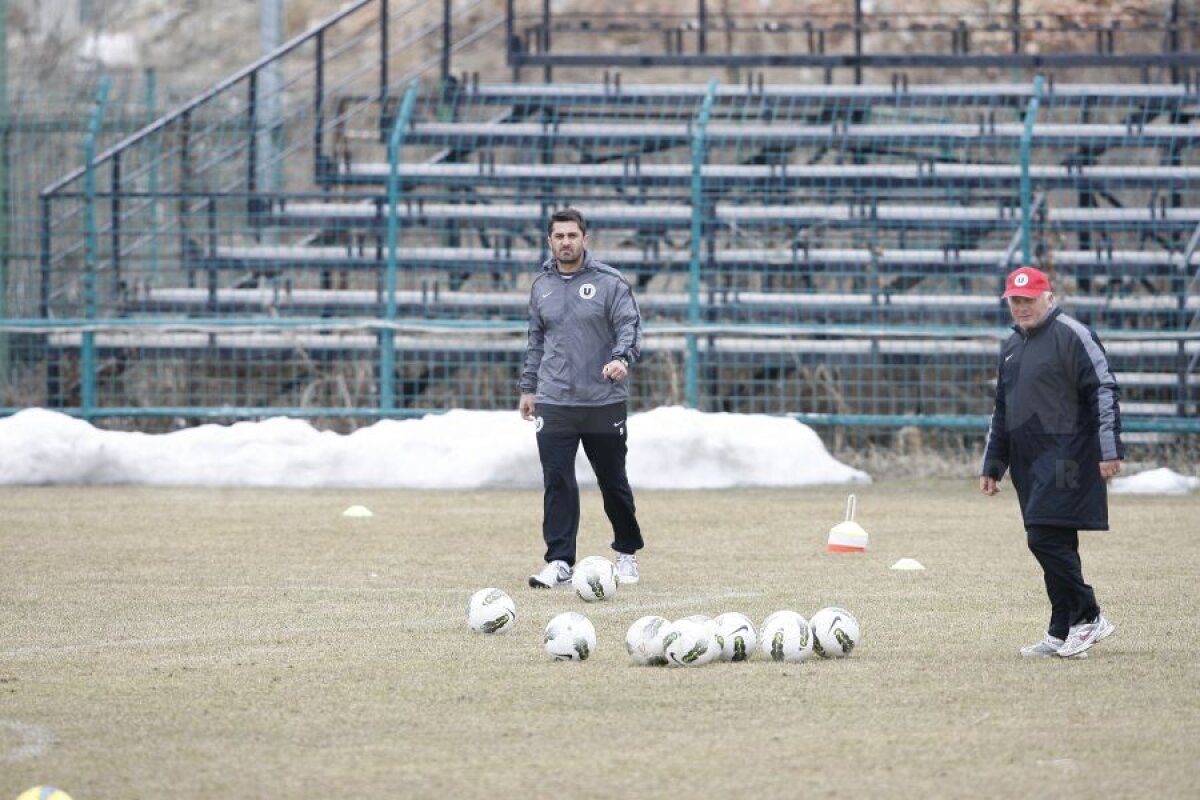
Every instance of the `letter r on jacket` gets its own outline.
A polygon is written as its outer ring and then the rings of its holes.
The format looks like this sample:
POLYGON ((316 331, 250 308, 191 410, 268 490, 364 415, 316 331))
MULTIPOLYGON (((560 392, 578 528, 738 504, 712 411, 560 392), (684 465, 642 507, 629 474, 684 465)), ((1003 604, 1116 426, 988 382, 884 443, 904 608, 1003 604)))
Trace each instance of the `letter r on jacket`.
POLYGON ((1077 462, 1073 461, 1058 460, 1056 463, 1056 487, 1062 489, 1075 489, 1079 488, 1079 466, 1077 462))

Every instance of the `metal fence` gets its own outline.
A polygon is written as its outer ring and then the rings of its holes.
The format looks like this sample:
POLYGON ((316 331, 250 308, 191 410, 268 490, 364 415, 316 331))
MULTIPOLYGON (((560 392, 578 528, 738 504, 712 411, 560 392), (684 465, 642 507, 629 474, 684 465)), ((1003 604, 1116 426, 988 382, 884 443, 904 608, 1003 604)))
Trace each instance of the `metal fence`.
MULTIPOLYGON (((509 84, 476 79, 424 81, 360 58, 362 51, 390 52, 379 27, 354 24, 362 3, 110 149, 99 140, 110 100, 98 86, 83 139, 85 168, 45 187, 38 200, 38 259, 4 322, 10 362, 0 386, 0 412, 33 404, 138 427, 285 414, 336 424, 455 408, 513 408, 523 347, 528 287, 546 252, 545 220, 552 209, 574 204, 590 218, 593 252, 629 277, 646 315, 647 357, 635 370, 635 408, 682 403, 707 410, 793 414, 811 422, 858 426, 914 425, 976 431, 987 413, 1005 312, 997 298, 1005 272, 1018 263, 1035 262, 1052 273, 1066 309, 1101 330, 1123 387, 1128 428, 1147 432, 1199 431, 1197 285, 1200 91, 1192 84, 905 84, 834 86, 742 84, 509 84)), ((467 32, 463 44, 498 30, 495 24, 467 32)), ((413 43, 440 33, 433 28, 409 34, 413 43)))
POLYGON ((898 71, 928 83, 947 70, 1055 71, 1066 80, 1095 80, 1097 72, 1109 81, 1150 83, 1165 75, 1174 83, 1199 66, 1200 15, 1179 0, 1129 7, 1106 4, 1080 4, 1072 8, 1022 7, 1022 2, 942 3, 931 9, 853 0, 784 4, 774 9, 733 8, 706 0, 678 3, 666 13, 601 7, 556 13, 551 4, 507 0, 508 60, 514 79, 529 68, 539 68, 546 82, 585 70, 618 69, 643 71, 701 67, 768 72, 774 81, 789 71, 808 70, 812 80, 861 84, 886 80, 898 71), (615 53, 608 43, 616 37, 623 46, 615 53))

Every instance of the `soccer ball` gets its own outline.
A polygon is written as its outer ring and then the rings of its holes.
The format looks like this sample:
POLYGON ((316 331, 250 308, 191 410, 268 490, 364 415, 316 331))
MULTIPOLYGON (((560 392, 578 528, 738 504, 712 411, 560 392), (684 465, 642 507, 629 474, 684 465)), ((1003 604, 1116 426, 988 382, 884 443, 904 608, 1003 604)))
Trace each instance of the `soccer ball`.
POLYGON ((71 800, 71 797, 64 791, 51 786, 36 786, 21 793, 16 800, 71 800))
POLYGON ((596 635, 594 626, 588 618, 577 612, 564 612, 551 619, 545 628, 544 641, 545 652, 556 660, 582 661, 587 659, 596 646, 596 635))
POLYGON ((515 603, 506 592, 496 588, 485 588, 474 593, 468 601, 466 614, 468 627, 475 632, 486 633, 507 633, 513 628, 516 618, 515 603))
POLYGON ((663 635, 670 621, 660 616, 650 615, 641 617, 631 625, 626 634, 625 641, 628 654, 635 663, 643 665, 664 665, 668 663, 664 652, 663 635))
POLYGON ((774 661, 789 663, 801 663, 813 653, 814 647, 813 638, 809 624, 799 613, 788 610, 773 613, 765 622, 760 634, 759 648, 774 661))
POLYGON ((696 623, 702 626, 716 642, 718 651, 722 645, 718 633, 716 624, 713 618, 703 614, 693 614, 682 618, 682 620, 696 623))
POLYGON ((759 628, 759 632, 770 626, 774 619, 781 614, 785 613, 785 610, 778 610, 773 612, 766 617, 759 628))
POLYGON ((860 639, 860 629, 857 621, 851 613, 841 607, 825 607, 813 614, 811 625, 813 630, 814 648, 818 655, 829 658, 839 658, 849 656, 860 639))
POLYGON ((751 621, 744 615, 736 612, 728 612, 718 615, 713 621, 716 627, 716 632, 721 648, 720 658, 722 661, 737 662, 748 660, 755 652, 757 643, 755 629, 751 621))
POLYGON ((572 585, 579 597, 588 603, 612 598, 617 589, 617 578, 615 568, 611 561, 598 556, 593 556, 584 559, 577 564, 571 578, 572 585))
POLYGON ((718 657, 720 648, 706 627, 699 623, 684 618, 669 624, 663 631, 664 654, 670 666, 698 667, 709 663, 718 657))

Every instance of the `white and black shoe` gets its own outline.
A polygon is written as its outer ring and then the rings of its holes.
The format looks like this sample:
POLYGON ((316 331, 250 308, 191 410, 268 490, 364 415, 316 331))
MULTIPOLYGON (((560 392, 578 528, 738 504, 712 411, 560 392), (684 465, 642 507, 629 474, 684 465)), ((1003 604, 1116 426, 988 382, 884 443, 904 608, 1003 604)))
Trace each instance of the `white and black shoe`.
POLYGON ((572 575, 571 567, 563 560, 555 560, 548 563, 537 573, 529 577, 529 586, 535 588, 553 588, 570 583, 572 575))

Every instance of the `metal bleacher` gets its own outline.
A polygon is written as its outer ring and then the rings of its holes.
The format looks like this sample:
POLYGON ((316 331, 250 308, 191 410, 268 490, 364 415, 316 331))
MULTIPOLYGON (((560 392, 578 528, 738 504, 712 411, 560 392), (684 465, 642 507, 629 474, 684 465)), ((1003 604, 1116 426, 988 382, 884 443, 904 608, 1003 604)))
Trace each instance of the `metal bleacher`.
MULTIPOLYGON (((405 158, 393 171, 373 121, 352 132, 343 121, 335 167, 320 176, 328 191, 314 197, 278 196, 262 204, 257 224, 320 244, 215 243, 191 250, 196 268, 273 276, 281 263, 294 269, 380 271, 389 209, 385 185, 393 173, 403 188, 395 210, 408 245, 396 257, 407 276, 524 274, 546 255, 538 233, 549 209, 572 201, 583 206, 604 240, 603 256, 641 281, 691 267, 688 248, 663 246, 664 240, 687 240, 693 215, 690 121, 705 99, 704 87, 543 87, 481 85, 465 90, 438 114, 468 119, 456 122, 426 121, 420 109, 405 130, 405 158), (541 116, 545 122, 512 122, 541 116)), ((776 87, 762 93, 739 89, 714 92, 713 118, 706 128, 707 162, 697 169, 704 188, 705 272, 713 289, 732 276, 857 279, 865 269, 880 275, 954 278, 992 290, 996 271, 1014 259, 1008 248, 1021 216, 1017 203, 1023 168, 1016 162, 1024 123, 962 125, 954 115, 974 112, 985 100, 979 92, 943 86, 913 89, 776 87), (845 124, 838 116, 928 115, 930 109, 948 119, 942 123, 845 124), (766 235, 769 246, 746 246, 766 235)), ((1158 117, 1190 119, 1196 99, 1179 86, 1059 87, 1043 99, 1043 115, 1092 107, 1091 116, 1120 117, 1128 121, 1032 125, 1031 147, 1062 158, 1029 165, 1028 180, 1051 198, 1036 223, 1075 241, 1054 251, 1054 263, 1071 277, 1170 278, 1186 272, 1179 242, 1198 228, 1200 211, 1170 195, 1200 186, 1200 166, 1140 162, 1163 148, 1183 152, 1200 137, 1200 125, 1148 123, 1158 117), (1080 205, 1078 198, 1108 195, 1108 206, 1080 205), (1130 152, 1134 162, 1094 163, 1130 152), (1178 246, 1145 247, 1146 239, 1161 239, 1178 246)), ((1162 299, 1153 295, 1107 308, 1116 315, 1156 310, 1162 299)), ((1000 108, 1032 98, 1030 87, 998 87, 1000 108)), ((643 304, 654 309, 658 298, 648 293, 643 304)))
MULTIPOLYGON (((575 204, 589 217, 595 255, 621 269, 635 286, 648 324, 647 359, 635 402, 642 406, 684 401, 707 409, 781 412, 848 423, 970 427, 986 412, 997 344, 1008 318, 997 297, 1005 272, 1028 258, 1052 273, 1066 309, 1102 331, 1127 394, 1132 430, 1196 430, 1199 340, 1184 335, 1200 316, 1200 156, 1200 87, 1188 83, 1088 84, 1046 82, 930 85, 688 84, 487 82, 476 79, 391 83, 365 95, 355 72, 336 82, 314 79, 321 101, 281 109, 282 136, 268 148, 243 109, 209 121, 222 92, 160 123, 162 162, 138 161, 142 137, 99 157, 103 225, 69 245, 89 202, 80 175, 46 191, 43 317, 91 321, 87 330, 59 326, 46 334, 52 353, 47 394, 63 399, 69 353, 87 346, 98 365, 159 360, 219 372, 232 363, 262 375, 298 359, 329 373, 347 364, 371 374, 370 388, 350 414, 387 416, 460 404, 509 408, 532 275, 546 256, 544 225, 550 210, 575 204), (481 383, 505 387, 490 395, 446 394, 449 385, 481 383), (152 246, 175 266, 151 272, 142 266, 152 246), (151 163, 160 164, 156 195, 145 189, 151 163)), ((225 411, 261 407, 301 411, 294 400, 227 402, 225 411)), ((228 85, 260 73, 261 63, 228 85)))

